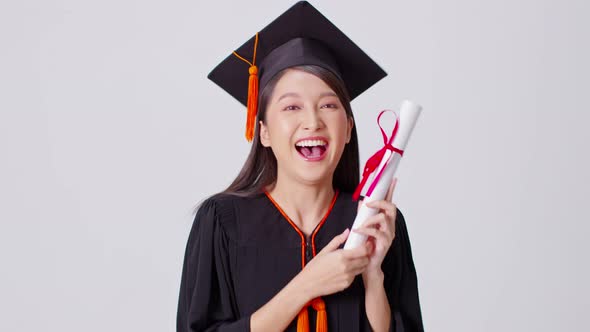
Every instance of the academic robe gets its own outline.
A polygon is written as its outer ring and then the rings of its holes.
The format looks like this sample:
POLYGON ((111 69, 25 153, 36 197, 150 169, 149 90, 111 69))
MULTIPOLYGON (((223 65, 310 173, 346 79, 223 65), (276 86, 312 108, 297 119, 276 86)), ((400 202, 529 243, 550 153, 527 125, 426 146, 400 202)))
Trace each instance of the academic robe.
MULTIPOLYGON (((269 194, 263 193, 247 198, 224 194, 213 196, 202 203, 196 214, 187 242, 181 281, 177 317, 177 332, 216 331, 250 331, 250 316, 270 300, 302 270, 302 265, 313 258, 314 252, 318 252, 336 236, 352 226, 357 210, 357 202, 353 201, 350 193, 341 192, 334 198, 332 207, 325 218, 318 225, 311 236, 302 239, 301 232, 285 216, 269 194)), ((396 219, 396 236, 383 262, 384 285, 392 313, 390 331, 416 332, 423 331, 416 276, 406 224, 403 215, 398 209, 396 219)), ((371 331, 365 309, 364 287, 362 276, 358 275, 350 286, 343 291, 322 297, 325 302, 329 331, 371 331)), ((315 331, 316 311, 309 307, 310 331, 315 331)), ((297 317, 296 316, 285 331, 297 331, 297 317)))

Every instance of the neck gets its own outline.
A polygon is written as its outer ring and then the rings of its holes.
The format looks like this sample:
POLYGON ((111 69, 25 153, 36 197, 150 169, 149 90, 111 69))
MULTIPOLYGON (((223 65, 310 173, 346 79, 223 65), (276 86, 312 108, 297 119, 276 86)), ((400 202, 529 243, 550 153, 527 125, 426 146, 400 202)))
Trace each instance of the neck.
POLYGON ((309 235, 325 215, 327 213, 335 194, 332 184, 331 178, 319 183, 303 183, 286 178, 277 173, 277 180, 274 185, 269 188, 268 192, 290 218, 305 235, 309 235))

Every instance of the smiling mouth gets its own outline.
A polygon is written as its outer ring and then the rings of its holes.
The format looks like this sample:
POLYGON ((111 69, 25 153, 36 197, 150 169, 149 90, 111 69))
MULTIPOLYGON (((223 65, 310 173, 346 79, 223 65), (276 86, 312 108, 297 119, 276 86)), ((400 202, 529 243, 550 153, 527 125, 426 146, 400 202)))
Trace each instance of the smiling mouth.
POLYGON ((297 143, 295 147, 301 156, 308 160, 321 160, 325 155, 328 145, 326 141, 322 140, 305 140, 297 143))

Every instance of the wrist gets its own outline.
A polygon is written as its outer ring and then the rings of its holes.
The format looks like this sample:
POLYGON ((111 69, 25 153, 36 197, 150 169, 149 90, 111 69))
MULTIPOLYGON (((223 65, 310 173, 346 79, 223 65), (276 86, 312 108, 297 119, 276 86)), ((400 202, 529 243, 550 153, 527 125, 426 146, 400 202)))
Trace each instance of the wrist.
POLYGON ((314 288, 314 283, 307 280, 303 269, 301 272, 296 275, 288 285, 292 291, 294 295, 294 299, 303 306, 316 297, 317 297, 316 292, 314 288))
POLYGON ((383 287, 384 278, 384 274, 382 270, 380 268, 372 270, 367 270, 364 272, 362 274, 363 281, 366 289, 370 288, 374 288, 376 286, 383 287))

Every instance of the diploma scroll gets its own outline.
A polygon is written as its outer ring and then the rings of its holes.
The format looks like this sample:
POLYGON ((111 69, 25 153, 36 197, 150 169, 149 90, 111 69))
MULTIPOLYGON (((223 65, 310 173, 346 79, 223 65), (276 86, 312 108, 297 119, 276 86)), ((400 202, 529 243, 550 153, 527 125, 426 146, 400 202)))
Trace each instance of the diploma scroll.
MULTIPOLYGON (((401 104, 400 111, 393 133, 383 149, 376 154, 380 159, 378 166, 374 172, 374 176, 369 183, 370 185, 362 204, 353 223, 352 230, 361 227, 365 220, 379 212, 379 209, 370 208, 365 205, 366 202, 381 200, 385 199, 387 192, 392 181, 407 144, 423 107, 407 100, 401 104)), ((344 249, 351 249, 357 247, 366 241, 367 235, 352 232, 351 231, 345 244, 344 249)), ((357 193, 364 186, 366 179, 363 179, 357 190, 357 193)), ((368 174, 363 174, 363 177, 368 176, 368 174)), ((386 138, 385 133, 383 133, 385 140, 386 138)), ((371 163, 370 159, 367 164, 371 163)))

